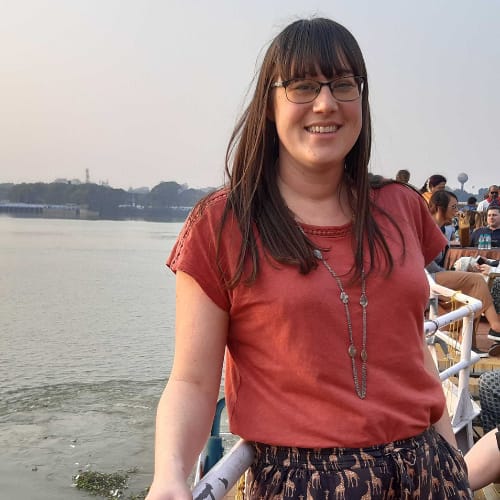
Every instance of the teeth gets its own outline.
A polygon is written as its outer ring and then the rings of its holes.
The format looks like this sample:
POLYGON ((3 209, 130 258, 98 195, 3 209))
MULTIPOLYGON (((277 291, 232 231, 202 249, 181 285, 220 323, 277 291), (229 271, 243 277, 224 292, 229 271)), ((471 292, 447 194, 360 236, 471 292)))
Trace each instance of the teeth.
POLYGON ((334 125, 330 126, 312 126, 307 128, 308 131, 312 133, 330 133, 335 132, 338 130, 338 126, 334 125))

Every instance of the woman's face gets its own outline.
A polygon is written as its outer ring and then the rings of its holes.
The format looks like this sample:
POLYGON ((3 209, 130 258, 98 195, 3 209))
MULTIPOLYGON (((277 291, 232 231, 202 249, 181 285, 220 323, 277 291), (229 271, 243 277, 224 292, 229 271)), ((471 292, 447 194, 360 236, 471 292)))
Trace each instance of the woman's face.
MULTIPOLYGON (((309 172, 322 172, 334 168, 343 170, 345 158, 358 139, 362 125, 362 109, 361 98, 347 102, 340 102, 334 99, 329 86, 323 86, 318 96, 311 103, 299 104, 288 101, 284 88, 276 88, 273 93, 270 114, 270 118, 275 121, 279 142, 279 148, 280 170, 292 168, 302 173, 309 172)), ((329 80, 321 74, 306 76, 317 81, 324 82, 329 80)))
POLYGON ((456 198, 451 197, 449 201, 447 209, 445 213, 445 222, 446 224, 450 224, 455 216, 457 215, 458 211, 458 202, 456 198))
POLYGON ((432 186, 431 189, 431 193, 433 193, 437 191, 444 190, 446 187, 446 182, 442 182, 436 185, 437 186, 432 186))

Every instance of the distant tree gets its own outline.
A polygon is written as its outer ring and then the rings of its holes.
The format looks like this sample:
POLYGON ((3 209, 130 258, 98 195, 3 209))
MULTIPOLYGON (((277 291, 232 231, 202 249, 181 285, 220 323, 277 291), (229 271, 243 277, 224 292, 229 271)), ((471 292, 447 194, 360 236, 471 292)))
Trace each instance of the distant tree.
POLYGON ((195 205, 201 198, 207 194, 204 190, 190 188, 183 191, 179 194, 179 202, 180 202, 179 206, 187 207, 191 207, 195 205))
POLYGON ((17 184, 12 187, 9 193, 9 201, 16 203, 21 203, 42 204, 46 203, 45 198, 46 184, 40 183, 24 183, 20 184, 17 184))
POLYGON ((9 199, 9 195, 10 191, 14 185, 13 183, 1 183, 0 186, 0 202, 3 201, 8 201, 9 199))
POLYGON ((191 207, 204 196, 214 189, 191 189, 186 184, 181 185, 176 182, 171 181, 160 183, 149 192, 147 188, 127 191, 93 183, 77 184, 55 182, 47 183, 0 184, 0 198, 12 202, 19 202, 35 204, 75 204, 98 213, 100 217, 105 218, 142 217, 147 215, 156 220, 179 220, 185 217, 186 211, 177 209, 177 207, 191 207), (152 209, 147 213, 141 208, 132 207, 144 207, 152 209))
POLYGON ((171 182, 163 182, 157 185, 151 190, 149 198, 152 207, 156 208, 175 207, 180 206, 179 199, 179 194, 183 188, 178 183, 170 181, 171 182))

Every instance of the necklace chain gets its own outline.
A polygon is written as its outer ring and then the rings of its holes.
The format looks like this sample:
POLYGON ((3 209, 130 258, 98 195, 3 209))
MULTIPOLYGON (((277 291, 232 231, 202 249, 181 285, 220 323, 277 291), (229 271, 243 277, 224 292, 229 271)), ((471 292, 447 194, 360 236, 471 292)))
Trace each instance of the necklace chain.
POLYGON ((356 364, 357 349, 354 343, 351 316, 349 305, 349 297, 344 288, 339 276, 331 266, 324 258, 321 250, 315 249, 314 256, 321 261, 330 274, 335 279, 340 291, 339 297, 344 306, 349 337, 349 341, 348 354, 351 360, 354 385, 356 393, 360 399, 365 399, 366 395, 367 377, 367 359, 368 359, 366 346, 367 336, 367 311, 368 301, 366 293, 366 277, 363 269, 361 273, 361 293, 359 303, 362 308, 362 342, 360 355, 361 361, 361 384, 359 383, 358 370, 356 364))

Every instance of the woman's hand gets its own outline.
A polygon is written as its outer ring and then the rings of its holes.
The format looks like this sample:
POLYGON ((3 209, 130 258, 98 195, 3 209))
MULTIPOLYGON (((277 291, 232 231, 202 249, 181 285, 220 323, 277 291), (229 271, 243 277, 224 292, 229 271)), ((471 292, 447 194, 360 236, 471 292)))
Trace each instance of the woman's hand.
POLYGON ((153 482, 148 493, 145 500, 192 500, 192 496, 191 492, 184 481, 182 479, 178 481, 171 481, 167 484, 161 484, 153 482))

